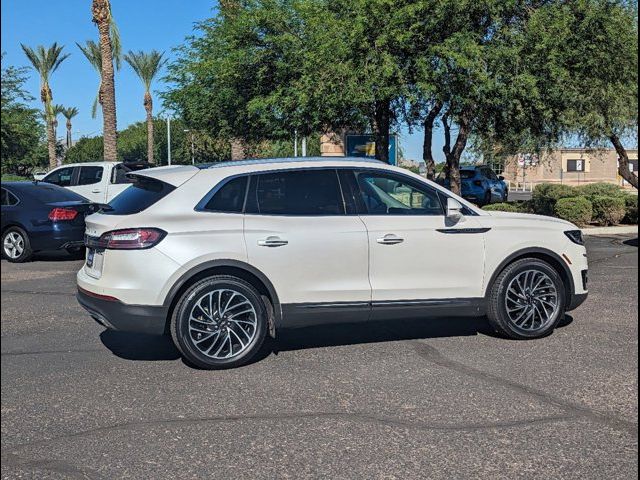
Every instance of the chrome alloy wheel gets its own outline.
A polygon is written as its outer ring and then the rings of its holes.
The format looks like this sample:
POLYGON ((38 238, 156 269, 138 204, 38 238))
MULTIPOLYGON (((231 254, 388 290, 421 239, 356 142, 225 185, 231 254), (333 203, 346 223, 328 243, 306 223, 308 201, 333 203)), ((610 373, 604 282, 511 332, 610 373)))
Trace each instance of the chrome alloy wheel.
POLYGON ((17 259, 23 254, 25 246, 24 238, 18 232, 12 231, 5 236, 3 244, 4 251, 7 256, 12 259, 17 259))
POLYGON ((505 306, 510 321, 515 328, 530 332, 541 331, 556 318, 560 305, 557 289, 552 279, 545 273, 539 270, 525 270, 517 275, 508 285, 505 297, 505 306))
POLYGON ((199 351, 208 357, 215 359, 227 359, 237 356, 246 350, 252 342, 256 335, 258 318, 254 307, 247 297, 236 291, 229 289, 216 289, 202 295, 195 303, 190 312, 188 326, 191 342, 199 351))

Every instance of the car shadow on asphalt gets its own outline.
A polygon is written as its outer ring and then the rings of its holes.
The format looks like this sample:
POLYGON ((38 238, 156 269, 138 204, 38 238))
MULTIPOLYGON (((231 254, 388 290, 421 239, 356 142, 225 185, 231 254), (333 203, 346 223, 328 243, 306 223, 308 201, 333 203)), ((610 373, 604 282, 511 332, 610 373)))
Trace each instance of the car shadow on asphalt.
POLYGON ((626 246, 638 247, 639 240, 637 239, 639 238, 634 238, 636 239, 632 239, 624 241, 623 240, 623 244, 628 245, 626 246))
MULTIPOLYGON (((280 352, 325 347, 435 338, 482 335, 501 338, 490 326, 484 317, 410 319, 379 321, 364 323, 319 325, 293 329, 280 329, 277 334, 277 338, 268 340, 261 351, 250 363, 256 363, 271 355, 280 352)), ((181 357, 170 336, 158 336, 106 330, 99 335, 102 342, 114 355, 120 358, 137 361, 160 361, 175 360, 181 357)), ((556 327, 562 328, 572 323, 573 319, 569 314, 556 327)))

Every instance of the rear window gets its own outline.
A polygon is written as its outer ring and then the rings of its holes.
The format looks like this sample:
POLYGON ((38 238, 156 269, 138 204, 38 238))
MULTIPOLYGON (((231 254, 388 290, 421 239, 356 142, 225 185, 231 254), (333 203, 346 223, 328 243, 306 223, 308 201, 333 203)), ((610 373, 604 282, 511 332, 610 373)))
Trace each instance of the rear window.
POLYGON ((43 203, 48 203, 68 201, 87 201, 87 199, 72 191, 55 185, 48 185, 44 183, 38 183, 24 190, 28 195, 43 203))
POLYGON ((137 176, 133 176, 133 184, 128 188, 118 195, 108 204, 110 208, 103 209, 102 213, 113 215, 127 215, 141 212, 148 208, 173 191, 175 187, 167 183, 147 177, 137 176))
POLYGON ((474 170, 460 170, 460 177, 463 179, 470 179, 476 176, 476 171, 474 170))

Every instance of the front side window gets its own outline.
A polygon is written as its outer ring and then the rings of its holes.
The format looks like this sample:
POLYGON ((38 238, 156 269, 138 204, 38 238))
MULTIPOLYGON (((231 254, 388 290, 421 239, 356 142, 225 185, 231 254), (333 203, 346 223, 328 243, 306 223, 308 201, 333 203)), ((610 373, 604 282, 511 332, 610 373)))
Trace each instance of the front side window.
POLYGON ((77 185, 87 185, 99 183, 101 181, 103 173, 103 167, 97 166, 81 166, 77 185))
POLYGON ((235 178, 230 180, 220 187, 206 204, 203 209, 209 211, 232 213, 242 213, 243 208, 248 177, 244 176, 235 178))
POLYGON ((371 215, 445 215, 437 192, 426 185, 421 185, 409 179, 405 179, 398 175, 370 172, 363 172, 358 175, 358 182, 363 200, 366 206, 366 211, 371 215))
POLYGON ((305 171, 288 171, 255 175, 252 184, 252 189, 247 206, 247 212, 272 215, 299 215, 309 216, 344 215, 344 207, 336 170, 307 170, 305 171))
POLYGON ((43 180, 45 182, 54 184, 59 186, 66 187, 71 186, 75 167, 66 167, 58 169, 46 176, 43 180))

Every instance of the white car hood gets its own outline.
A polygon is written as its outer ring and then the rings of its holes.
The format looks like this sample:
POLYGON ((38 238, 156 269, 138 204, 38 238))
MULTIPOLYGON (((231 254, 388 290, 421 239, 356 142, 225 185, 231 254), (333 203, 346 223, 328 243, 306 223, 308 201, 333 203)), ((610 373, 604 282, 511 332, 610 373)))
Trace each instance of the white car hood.
POLYGON ((567 221, 558 218, 540 215, 497 211, 490 211, 482 218, 493 217, 498 218, 505 221, 510 219, 519 222, 540 222, 556 224, 560 227, 569 227, 572 229, 578 229, 578 227, 567 221))

